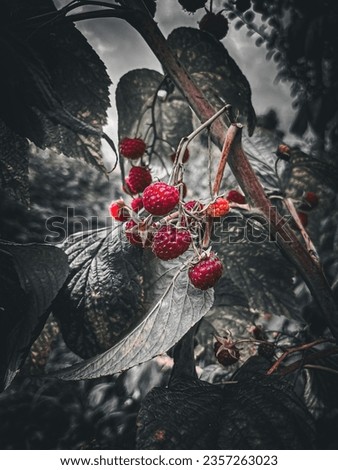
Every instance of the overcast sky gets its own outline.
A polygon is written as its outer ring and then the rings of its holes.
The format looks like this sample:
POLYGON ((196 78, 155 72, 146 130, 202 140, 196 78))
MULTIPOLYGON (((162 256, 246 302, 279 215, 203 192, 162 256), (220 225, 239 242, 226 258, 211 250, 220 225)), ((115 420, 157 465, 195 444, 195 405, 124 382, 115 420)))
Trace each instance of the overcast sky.
MULTIPOLYGON (((109 123, 108 132, 116 136, 116 116, 114 103, 115 97, 115 88, 121 76, 131 69, 144 67, 151 68, 161 71, 161 66, 141 37, 123 20, 111 18, 107 19, 90 20, 79 23, 78 27, 98 53, 106 65, 109 74, 113 82, 111 89, 111 99, 112 107, 109 113, 109 123)), ((266 50, 263 45, 259 48, 254 45, 255 37, 247 39, 245 27, 236 31, 231 23, 228 35, 222 42, 248 79, 252 89, 252 101, 257 114, 262 113, 272 107, 278 110, 282 129, 287 131, 293 115, 288 85, 283 84, 273 85, 276 74, 275 63, 265 61, 266 50)), ((204 15, 204 10, 199 10, 195 15, 190 15, 184 12, 176 0, 158 0, 156 19, 163 33, 167 35, 177 26, 188 26, 197 27, 197 21, 204 15)), ((63 5, 70 2, 63 0, 54 0, 57 6, 63 5)))

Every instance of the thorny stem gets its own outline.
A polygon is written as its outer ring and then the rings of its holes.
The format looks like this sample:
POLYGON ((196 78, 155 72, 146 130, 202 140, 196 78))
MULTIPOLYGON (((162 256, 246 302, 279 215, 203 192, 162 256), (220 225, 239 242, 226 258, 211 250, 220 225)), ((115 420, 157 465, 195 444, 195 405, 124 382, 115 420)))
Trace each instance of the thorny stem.
POLYGON ((291 348, 283 353, 273 365, 267 372, 266 375, 270 375, 274 373, 279 367, 286 357, 291 354, 296 352, 305 351, 310 349, 317 345, 327 342, 333 342, 333 340, 329 339, 319 339, 307 344, 306 344, 292 348, 291 348))

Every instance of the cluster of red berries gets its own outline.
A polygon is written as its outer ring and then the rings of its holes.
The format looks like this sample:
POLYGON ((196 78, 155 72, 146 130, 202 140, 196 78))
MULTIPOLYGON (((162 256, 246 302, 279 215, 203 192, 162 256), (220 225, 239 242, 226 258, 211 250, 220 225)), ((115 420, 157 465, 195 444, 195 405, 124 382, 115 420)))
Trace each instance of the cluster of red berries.
MULTIPOLYGON (((230 191, 227 197, 217 197, 208 204, 193 200, 184 202, 183 182, 176 185, 171 185, 161 181, 153 182, 150 169, 142 163, 138 166, 132 166, 126 179, 123 188, 125 192, 133 198, 129 206, 121 199, 112 202, 109 209, 112 216, 116 221, 125 222, 125 234, 131 244, 145 248, 150 246, 155 256, 163 260, 170 260, 178 257, 188 250, 192 243, 200 254, 192 263, 188 273, 191 283, 196 287, 203 290, 213 287, 223 273, 223 264, 214 252, 201 250, 201 242, 203 232, 207 218, 217 218, 225 216, 230 210, 230 204, 245 204, 245 198, 242 194, 235 190, 230 191)), ((119 149, 122 156, 134 162, 142 158, 146 150, 146 143, 141 138, 125 138, 120 141, 119 149)), ((189 159, 189 151, 186 150, 183 157, 183 163, 189 159)), ((177 159, 175 153, 171 158, 174 163, 177 159)))

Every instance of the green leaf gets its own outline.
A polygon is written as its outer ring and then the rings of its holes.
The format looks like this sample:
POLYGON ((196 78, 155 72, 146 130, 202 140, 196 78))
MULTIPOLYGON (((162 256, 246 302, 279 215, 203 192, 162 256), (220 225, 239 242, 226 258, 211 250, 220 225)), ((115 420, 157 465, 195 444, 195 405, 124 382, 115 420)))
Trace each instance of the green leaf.
MULTIPOLYGON (((164 76, 158 72, 147 69, 137 69, 129 72, 121 78, 116 91, 116 101, 118 113, 118 128, 119 138, 139 136, 144 138, 149 128, 149 124, 153 121, 152 108, 153 106, 154 122, 156 126, 157 139, 154 146, 154 152, 163 158, 172 154, 182 137, 191 133, 193 129, 192 122, 192 113, 190 108, 180 93, 175 89, 170 89, 170 85, 164 82, 164 76), (166 95, 166 99, 161 99, 157 94, 160 87, 166 95)), ((151 131, 147 138, 147 144, 151 146, 154 135, 151 131)))
POLYGON ((27 355, 30 347, 41 331, 47 318, 51 303, 67 277, 68 271, 68 264, 66 255, 58 248, 51 246, 34 244, 30 245, 21 245, 5 243, 0 243, 0 250, 0 320, 1 324, 0 369, 1 390, 10 384, 27 355))
POLYGON ((78 380, 86 378, 93 378, 117 373, 149 360, 158 355, 167 351, 178 342, 185 333, 207 313, 213 303, 213 290, 203 291, 193 288, 188 279, 186 262, 192 254, 187 253, 176 260, 169 262, 164 262, 154 258, 153 254, 146 255, 145 264, 145 298, 144 303, 145 313, 141 321, 114 346, 102 354, 66 369, 59 371, 56 376, 65 380, 78 380))
POLYGON ((85 233, 81 232, 68 238, 62 246, 68 256, 70 267, 70 273, 68 279, 53 305, 53 312, 60 323, 63 336, 65 341, 72 351, 82 357, 87 358, 106 350, 114 344, 139 320, 143 313, 142 301, 143 297, 142 264, 142 250, 131 246, 124 238, 118 227, 114 229, 102 229, 85 233))
POLYGON ((174 30, 168 37, 168 44, 172 48, 195 82, 201 88, 209 102, 214 106, 219 108, 223 106, 224 102, 230 104, 239 111, 239 120, 247 123, 250 136, 254 131, 256 120, 255 112, 251 102, 251 90, 248 81, 223 45, 211 35, 202 31, 193 28, 181 27, 174 30))

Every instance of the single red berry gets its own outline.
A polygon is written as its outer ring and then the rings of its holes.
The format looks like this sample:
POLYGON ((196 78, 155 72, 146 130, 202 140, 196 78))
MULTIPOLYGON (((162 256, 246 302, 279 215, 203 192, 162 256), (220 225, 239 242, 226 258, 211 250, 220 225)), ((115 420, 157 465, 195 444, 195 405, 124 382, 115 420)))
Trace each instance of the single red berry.
MULTIPOLYGON (((187 148, 184 153, 182 162, 185 163, 189 160, 190 154, 189 149, 187 148)), ((178 154, 174 153, 170 155, 170 157, 173 163, 175 162, 176 156, 178 154)))
POLYGON ((219 258, 217 257, 215 253, 210 253, 210 255, 200 261, 189 269, 188 275, 191 282, 196 288, 203 290, 207 290, 215 285, 222 275, 223 271, 223 265, 219 258))
POLYGON ((276 156, 285 161, 289 161, 291 157, 290 152, 290 147, 284 144, 280 144, 277 149, 276 154, 276 156))
POLYGON ((110 204, 109 209, 110 213, 113 218, 118 221, 125 221, 129 219, 130 217, 128 210, 126 209, 124 201, 121 199, 119 200, 114 201, 110 204))
POLYGON ((237 0, 236 3, 236 9, 241 12, 243 13, 249 9, 250 9, 251 5, 251 0, 237 0))
POLYGON ((146 148, 146 144, 142 139, 138 138, 134 138, 124 137, 120 142, 119 147, 121 155, 122 155, 126 158, 131 159, 137 159, 143 156, 145 152, 146 148))
POLYGON ((239 204, 244 204, 246 203, 246 199, 245 196, 236 190, 230 190, 227 196, 227 199, 229 202, 233 202, 239 204))
POLYGON ((315 208, 318 204, 319 203, 319 199, 316 193, 314 192, 307 192, 304 197, 305 200, 308 205, 311 209, 315 208))
POLYGON ((270 359, 274 356, 275 350, 274 344, 272 343, 266 342, 259 344, 257 351, 258 355, 259 355, 266 358, 266 359, 270 359))
POLYGON ((211 34, 219 40, 223 39, 227 35, 229 28, 228 19, 220 12, 216 14, 212 12, 207 12, 202 18, 200 22, 199 21, 199 26, 200 30, 205 31, 211 34))
POLYGON ((218 362, 224 366, 229 366, 236 363, 239 360, 240 356, 240 352, 239 350, 234 344, 229 347, 224 346, 223 342, 217 341, 216 341, 214 345, 214 352, 218 362))
POLYGON ((189 248, 191 241, 191 236, 188 230, 182 229, 178 229, 172 226, 162 226, 154 236, 153 240, 152 249, 153 253, 159 258, 163 260, 168 260, 176 258, 185 252, 189 248))
POLYGON ((207 209, 207 215, 211 217, 221 217, 227 214, 230 210, 230 206, 228 200, 224 198, 219 198, 213 203, 211 203, 207 209))
POLYGON ((130 219, 125 225, 125 233, 127 238, 132 245, 138 246, 147 247, 151 246, 153 235, 152 231, 147 227, 142 227, 142 224, 137 224, 134 220, 130 219))
POLYGON ((190 200, 192 201, 187 201, 184 205, 184 209, 189 212, 193 213, 200 212, 203 208, 204 207, 203 204, 198 201, 194 200, 190 200))
POLYGON ((150 185, 152 181, 152 177, 150 171, 144 167, 136 166, 131 168, 128 176, 125 181, 126 184, 129 190, 130 194, 135 194, 143 192, 146 187, 150 185))
POLYGON ((179 192, 177 188, 169 185, 163 182, 157 182, 148 186, 144 191, 143 196, 143 200, 144 208, 150 213, 154 215, 163 215, 167 214, 176 206, 179 201, 179 192))
POLYGON ((134 212, 139 212, 143 207, 143 201, 142 196, 134 198, 131 202, 131 206, 134 212))
POLYGON ((207 2, 207 0, 178 0, 180 5, 187 11, 190 12, 194 13, 195 12, 199 9, 203 8, 207 2))

